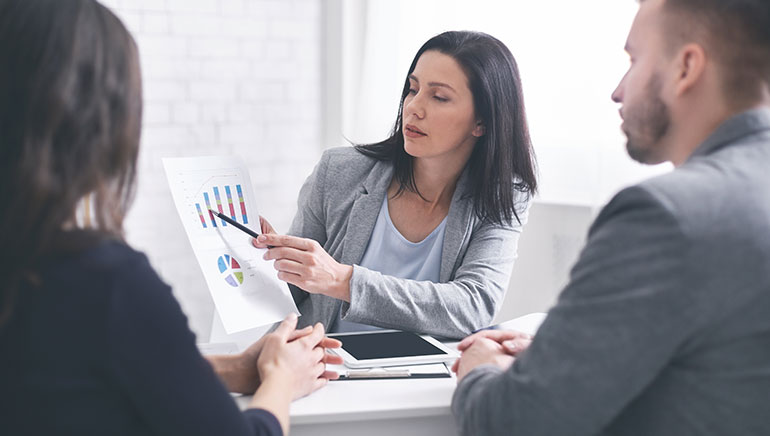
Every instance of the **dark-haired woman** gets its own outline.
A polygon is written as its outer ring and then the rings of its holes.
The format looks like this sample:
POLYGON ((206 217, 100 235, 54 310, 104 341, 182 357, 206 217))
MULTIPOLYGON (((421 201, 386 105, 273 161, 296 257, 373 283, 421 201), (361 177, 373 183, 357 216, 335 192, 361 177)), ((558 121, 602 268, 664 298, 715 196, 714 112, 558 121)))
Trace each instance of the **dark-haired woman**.
POLYGON ((257 247, 273 246, 265 255, 275 261, 281 279, 292 285, 292 292, 303 316, 301 322, 323 322, 331 332, 366 330, 376 326, 460 338, 491 323, 504 297, 529 201, 536 189, 534 159, 524 109, 520 79, 515 60, 503 43, 487 34, 474 32, 446 32, 427 41, 416 54, 405 81, 399 112, 391 137, 378 144, 327 150, 300 192, 298 211, 288 235, 263 234, 254 242, 257 247))
POLYGON ((0 259, 0 432, 4 435, 218 435, 280 435, 287 432, 289 402, 324 385, 333 374, 325 372, 324 363, 341 361, 327 356, 322 348, 339 344, 325 337, 322 325, 295 331, 296 317, 287 318, 276 330, 239 355, 202 358, 177 302, 144 257, 122 241, 122 220, 133 189, 141 120, 141 83, 136 45, 120 21, 94 0, 0 0, 0 259), (95 219, 89 229, 82 229, 75 217, 78 205, 89 198, 95 219), (249 410, 240 412, 227 390, 254 394, 249 410))

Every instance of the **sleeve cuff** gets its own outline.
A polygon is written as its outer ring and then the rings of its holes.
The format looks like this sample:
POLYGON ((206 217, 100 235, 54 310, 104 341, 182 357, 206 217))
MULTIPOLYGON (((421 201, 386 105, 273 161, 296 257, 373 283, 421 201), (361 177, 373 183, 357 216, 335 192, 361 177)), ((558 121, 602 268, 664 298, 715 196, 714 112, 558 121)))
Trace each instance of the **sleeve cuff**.
POLYGON ((496 366, 489 364, 485 364, 477 367, 472 370, 459 382, 452 399, 452 409, 455 414, 459 412, 457 408, 461 405, 465 404, 468 400, 470 393, 474 386, 478 386, 477 382, 482 382, 487 379, 503 373, 502 369, 496 366))
POLYGON ((362 306, 358 300, 361 298, 360 290, 363 286, 362 281, 366 280, 361 275, 365 274, 368 270, 358 265, 353 264, 353 272, 350 281, 350 302, 343 302, 342 305, 341 318, 346 321, 359 322, 366 322, 361 319, 361 314, 357 313, 356 308, 362 306))
POLYGON ((243 412, 245 417, 255 431, 254 435, 277 436, 283 436, 283 431, 277 418, 270 412, 264 409, 248 409, 243 412))

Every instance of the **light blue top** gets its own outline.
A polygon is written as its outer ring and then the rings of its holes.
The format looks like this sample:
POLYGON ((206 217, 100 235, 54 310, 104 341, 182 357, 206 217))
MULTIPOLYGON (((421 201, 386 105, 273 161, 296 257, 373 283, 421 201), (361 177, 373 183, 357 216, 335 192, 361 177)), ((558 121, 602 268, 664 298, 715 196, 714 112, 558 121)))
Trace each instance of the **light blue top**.
MULTIPOLYGON (((408 240, 400 233, 393 223, 389 215, 387 195, 386 194, 365 252, 359 265, 383 274, 404 279, 423 281, 439 282, 442 251, 447 217, 422 241, 415 243, 408 240)), ((342 310, 339 311, 335 325, 331 330, 335 332, 346 332, 376 330, 380 328, 368 325, 345 321, 341 319, 342 310)))
POLYGON ((300 190, 297 202, 298 209, 287 234, 314 240, 339 263, 353 266, 349 302, 322 294, 310 293, 294 285, 288 285, 301 316, 298 321, 299 329, 320 322, 330 330, 338 320, 341 306, 346 321, 416 332, 460 340, 473 332, 491 325, 504 299, 516 257, 519 237, 527 221, 530 196, 527 192, 515 192, 515 205, 519 220, 497 223, 478 216, 475 211, 474 185, 467 165, 458 179, 447 214, 438 282, 412 280, 383 274, 360 265, 368 246, 385 196, 394 176, 393 162, 364 155, 354 147, 345 146, 325 150, 317 165, 300 190))

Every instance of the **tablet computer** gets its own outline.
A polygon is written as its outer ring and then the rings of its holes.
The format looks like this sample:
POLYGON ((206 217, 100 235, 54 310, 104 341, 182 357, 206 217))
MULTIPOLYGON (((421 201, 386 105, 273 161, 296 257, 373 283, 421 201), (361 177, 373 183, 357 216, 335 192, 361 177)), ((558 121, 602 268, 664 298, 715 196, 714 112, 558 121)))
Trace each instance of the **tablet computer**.
POLYGON ((390 366, 411 365, 427 363, 436 363, 453 361, 459 357, 457 353, 430 336, 395 330, 379 330, 375 331, 333 334, 327 335, 343 342, 341 348, 330 350, 342 357, 346 366, 353 368, 390 366))

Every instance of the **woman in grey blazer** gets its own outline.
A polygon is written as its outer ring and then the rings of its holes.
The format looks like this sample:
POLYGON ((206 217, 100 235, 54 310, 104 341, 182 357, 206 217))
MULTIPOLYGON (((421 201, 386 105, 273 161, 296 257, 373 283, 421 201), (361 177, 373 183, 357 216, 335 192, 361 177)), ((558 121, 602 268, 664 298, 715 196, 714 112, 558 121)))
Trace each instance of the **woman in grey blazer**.
POLYGON ((536 189, 534 157, 525 116, 518 66, 506 46, 490 35, 474 32, 446 32, 427 41, 416 54, 405 81, 398 115, 391 137, 377 144, 328 149, 300 191, 298 210, 288 235, 264 234, 255 241, 255 247, 270 247, 264 258, 275 259, 280 278, 290 284, 304 326, 320 321, 332 331, 365 330, 375 326, 460 338, 491 323, 503 299, 516 254, 518 238, 526 219, 528 203, 536 189))

